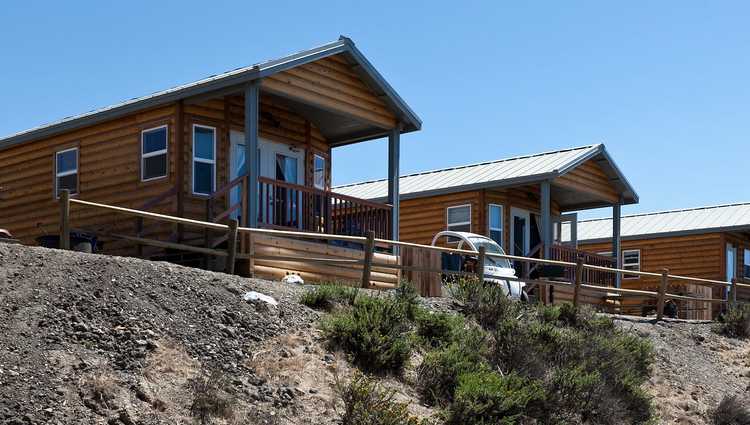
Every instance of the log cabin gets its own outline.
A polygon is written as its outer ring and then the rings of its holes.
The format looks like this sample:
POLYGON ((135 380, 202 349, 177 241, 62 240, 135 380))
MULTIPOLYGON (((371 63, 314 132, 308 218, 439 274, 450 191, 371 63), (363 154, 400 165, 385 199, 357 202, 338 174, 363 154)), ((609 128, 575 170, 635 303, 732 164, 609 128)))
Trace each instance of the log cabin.
MULTIPOLYGON (((560 238, 562 225, 577 222, 577 211, 605 207, 612 208, 616 225, 612 231, 617 236, 621 205, 638 203, 638 196, 602 144, 593 145, 423 172, 401 176, 399 180, 400 206, 400 237, 403 241, 430 245, 435 234, 443 230, 465 231, 484 235, 493 239, 512 255, 575 261, 578 255, 584 255, 586 263, 612 267, 620 264, 617 258, 601 256, 577 250, 570 241, 563 244, 560 238)), ((334 191, 341 194, 378 202, 388 199, 388 179, 337 186, 334 191)), ((587 273, 588 282, 618 285, 613 274, 587 273)), ((534 271, 528 268, 518 272, 528 276, 534 271)), ((540 295, 554 298, 553 293, 540 295)), ((615 236, 615 245, 620 240, 615 236)))
MULTIPOLYGON (((750 203, 693 208, 622 216, 621 233, 621 249, 617 251, 625 269, 659 273, 666 268, 671 274, 730 282, 750 283, 750 203)), ((609 256, 612 252, 611 233, 612 219, 605 218, 579 221, 577 227, 577 242, 580 249, 609 256)), ((687 301, 679 304, 681 318, 709 320, 718 313, 721 305, 715 304, 713 309, 707 303, 687 301)), ((678 294, 726 300, 729 291, 721 287, 710 287, 682 284, 675 290, 678 294)), ((624 288, 655 290, 658 286, 660 279, 634 275, 623 277, 624 288)), ((630 305, 631 313, 637 313, 650 305, 653 301, 641 300, 630 305)), ((750 300, 750 291, 738 286, 737 299, 750 300)), ((563 229, 563 238, 569 239, 569 229, 563 229)))
MULTIPOLYGON (((25 244, 34 244, 46 235, 56 235, 59 223, 57 200, 62 189, 83 200, 218 223, 235 217, 243 226, 353 235, 374 231, 378 237, 398 239, 398 174, 401 135, 421 129, 421 120, 351 41, 343 36, 336 41, 278 59, 252 65, 0 138, 0 226, 8 229, 25 244), (379 203, 331 192, 331 149, 380 138, 388 138, 388 158, 380 162, 389 170, 388 198, 379 203)), ((204 233, 179 225, 145 223, 94 210, 74 211, 74 227, 101 235, 128 234, 195 245, 216 245, 204 233)), ((103 253, 162 259, 185 253, 170 253, 136 245, 126 240, 104 238, 103 253)))

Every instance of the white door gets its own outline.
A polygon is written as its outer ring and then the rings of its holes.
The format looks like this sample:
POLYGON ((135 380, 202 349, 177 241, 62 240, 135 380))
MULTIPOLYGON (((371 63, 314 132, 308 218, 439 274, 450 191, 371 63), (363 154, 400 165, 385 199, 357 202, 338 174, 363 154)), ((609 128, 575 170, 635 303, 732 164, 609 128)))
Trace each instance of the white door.
MULTIPOLYGON (((305 150, 292 148, 288 145, 269 141, 264 139, 259 139, 259 172, 260 176, 285 182, 302 185, 304 184, 304 166, 305 150)), ((282 225, 290 224, 294 227, 300 227, 301 207, 301 193, 297 193, 281 188, 272 188, 260 205, 259 218, 263 223, 282 225), (281 204, 285 205, 284 211, 274 211, 274 204, 281 204)), ((229 181, 233 180, 245 172, 245 137, 243 132, 232 130, 230 135, 229 170, 229 181)), ((230 206, 240 202, 242 188, 239 186, 232 189, 230 193, 230 206)), ((241 211, 233 211, 232 218, 239 218, 241 211)))
MULTIPOLYGON (((732 244, 728 243, 726 247, 726 278, 727 282, 731 282, 736 277, 737 263, 737 251, 736 247, 732 244)), ((726 294, 728 297, 728 289, 726 294)))
MULTIPOLYGON (((230 133, 229 169, 229 182, 240 176, 240 174, 245 172, 245 140, 243 132, 232 130, 230 133)), ((241 198, 242 185, 238 185, 230 191, 230 207, 240 202, 241 198)), ((231 217, 239 220, 242 211, 238 210, 232 212, 231 217)))
POLYGON ((530 229, 531 225, 530 220, 531 215, 529 211, 513 207, 511 207, 510 240, 511 245, 510 250, 511 255, 523 256, 527 255, 530 248, 530 229))
MULTIPOLYGON (((288 145, 260 139, 260 175, 267 178, 283 182, 299 185, 304 185, 304 163, 305 153, 303 149, 293 148, 288 145)), ((277 226, 302 228, 302 199, 303 193, 297 190, 279 186, 265 186, 261 185, 262 193, 261 205, 263 222, 277 226)))

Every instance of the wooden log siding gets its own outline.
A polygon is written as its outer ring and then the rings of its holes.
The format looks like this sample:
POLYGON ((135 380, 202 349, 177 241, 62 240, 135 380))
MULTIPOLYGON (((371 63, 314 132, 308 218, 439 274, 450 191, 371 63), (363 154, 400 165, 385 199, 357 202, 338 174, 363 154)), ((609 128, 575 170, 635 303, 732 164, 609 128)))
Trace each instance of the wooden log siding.
POLYGON ((608 177, 597 163, 593 160, 589 160, 562 176, 554 180, 554 184, 574 190, 592 194, 604 200, 614 203, 619 202, 619 194, 609 181, 608 177))
MULTIPOLYGON (((641 271, 658 273, 665 268, 670 269, 670 274, 725 281, 724 264, 724 239, 721 233, 672 237, 666 237, 637 240, 622 240, 622 250, 638 249, 641 253, 640 257, 641 271)), ((671 280, 669 292, 674 293, 682 292, 687 294, 704 297, 712 296, 711 288, 699 286, 671 280)), ((637 279, 622 279, 622 287, 628 289, 638 289, 654 291, 658 290, 660 278, 642 276, 637 279)), ((710 319, 710 308, 704 303, 695 303, 689 302, 688 309, 709 308, 705 312, 694 311, 684 316, 693 319, 710 319)), ((579 244, 580 249, 591 252, 611 252, 611 242, 592 244, 579 244)), ((627 309, 628 305, 641 304, 641 300, 625 300, 622 307, 627 309)), ((713 290, 713 298, 720 298, 721 287, 713 290)))
MULTIPOLYGON (((503 221, 504 247, 510 246, 510 208, 514 207, 528 210, 533 213, 538 213, 540 208, 539 201, 539 186, 524 186, 524 187, 494 190, 479 190, 402 200, 400 215, 400 240, 407 242, 425 244, 429 245, 436 233, 447 229, 447 222, 446 209, 452 206, 471 205, 471 232, 480 234, 488 235, 487 211, 489 204, 498 204, 503 206, 503 221)), ((553 201, 551 211, 553 215, 559 215, 560 211, 557 202, 553 201)))
MULTIPOLYGON (((37 237, 47 233, 55 233, 58 226, 57 202, 54 198, 54 153, 69 147, 79 147, 79 188, 80 196, 92 201, 135 208, 173 187, 176 172, 175 123, 175 106, 170 106, 144 111, 114 120, 6 149, 0 152, 0 186, 4 189, 0 203, 2 226, 7 228, 25 244, 34 244, 37 237), (169 126, 168 149, 168 177, 148 182, 140 182, 140 140, 142 130, 165 124, 169 126)), ((101 211, 74 210, 73 228, 86 228, 115 225, 111 230, 133 234, 134 220, 121 218, 114 222, 110 215, 101 211)), ((132 249, 125 243, 109 243, 105 246, 108 252, 119 254, 132 254, 132 249)), ((169 232, 170 225, 149 225, 145 227, 149 236, 158 237, 169 232)), ((166 203, 156 207, 155 212, 172 213, 172 204, 166 203)))
POLYGON ((264 79, 261 87, 265 90, 280 95, 300 99, 330 110, 341 112, 386 129, 395 127, 396 118, 384 102, 371 91, 351 68, 342 57, 330 57, 277 74, 264 79))

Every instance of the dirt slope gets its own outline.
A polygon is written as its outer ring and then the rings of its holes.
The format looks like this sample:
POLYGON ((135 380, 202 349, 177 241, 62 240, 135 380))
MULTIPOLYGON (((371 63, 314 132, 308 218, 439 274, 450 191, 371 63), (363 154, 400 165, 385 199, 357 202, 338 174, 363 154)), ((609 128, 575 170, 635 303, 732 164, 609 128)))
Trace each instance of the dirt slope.
POLYGON ((188 423, 192 398, 189 381, 203 372, 220 370, 228 380, 228 387, 239 399, 240 412, 250 411, 256 394, 263 394, 260 404, 283 406, 292 402, 297 393, 296 389, 268 384, 247 364, 258 346, 276 336, 295 332, 313 325, 318 314, 297 303, 299 289, 274 283, 132 259, 78 254, 59 251, 0 244, 0 420, 0 424, 55 423, 188 423), (276 297, 279 307, 243 301, 242 295, 251 289, 276 297))
MULTIPOLYGON (((60 251, 0 244, 0 424, 184 424, 196 422, 191 407, 196 399, 193 389, 197 378, 209 375, 232 404, 225 418, 216 423, 281 424, 335 424, 337 417, 333 402, 333 386, 337 378, 346 379, 353 371, 342 355, 328 351, 316 328, 319 314, 297 303, 303 288, 133 259, 79 254, 60 251), (243 300, 242 296, 251 289, 275 297, 279 307, 243 300)), ((712 334, 710 324, 673 321, 656 324, 644 319, 617 318, 617 325, 633 329, 654 342, 658 364, 647 389, 654 395, 662 424, 707 424, 707 412, 726 394, 747 395, 750 382, 750 344, 712 334)), ((419 405, 409 372, 405 378, 384 380, 386 386, 397 390, 399 399, 410 403, 413 414, 428 418, 433 412, 419 405)), ((430 302, 432 308, 445 309, 449 304, 444 299, 430 302)))

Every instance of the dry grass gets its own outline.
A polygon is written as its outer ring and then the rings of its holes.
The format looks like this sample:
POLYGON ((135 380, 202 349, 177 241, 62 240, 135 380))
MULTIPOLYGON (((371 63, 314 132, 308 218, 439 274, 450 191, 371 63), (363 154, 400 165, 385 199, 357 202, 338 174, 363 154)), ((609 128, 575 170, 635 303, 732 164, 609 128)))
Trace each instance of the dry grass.
POLYGON ((199 367, 198 362, 190 357, 183 348, 172 341, 167 340, 163 340, 159 342, 157 347, 149 356, 143 371, 144 376, 150 380, 155 380, 162 379, 164 373, 176 378, 189 379, 195 375, 199 367))

